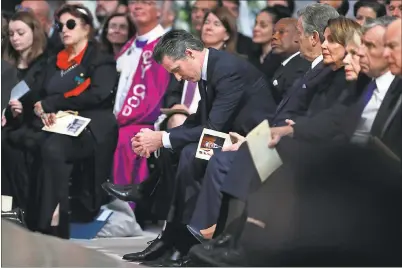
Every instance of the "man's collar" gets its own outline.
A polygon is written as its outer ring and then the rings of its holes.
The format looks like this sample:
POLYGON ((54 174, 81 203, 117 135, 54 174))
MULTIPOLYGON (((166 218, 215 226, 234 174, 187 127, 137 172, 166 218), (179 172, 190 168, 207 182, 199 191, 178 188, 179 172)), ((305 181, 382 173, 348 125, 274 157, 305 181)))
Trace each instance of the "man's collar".
POLYGON ((282 62, 282 65, 285 66, 289 61, 301 53, 299 51, 295 53, 290 56, 282 62))
POLYGON ((314 61, 312 63, 312 67, 310 68, 314 69, 314 67, 318 65, 322 60, 323 62, 323 55, 318 56, 315 60, 314 58, 314 61))
POLYGON ((380 92, 386 92, 389 88, 393 81, 395 77, 390 71, 389 71, 384 74, 376 78, 375 78, 377 89, 380 92))
POLYGON ((205 81, 207 81, 207 71, 209 55, 209 49, 206 49, 205 55, 204 56, 204 60, 201 73, 201 79, 205 81))

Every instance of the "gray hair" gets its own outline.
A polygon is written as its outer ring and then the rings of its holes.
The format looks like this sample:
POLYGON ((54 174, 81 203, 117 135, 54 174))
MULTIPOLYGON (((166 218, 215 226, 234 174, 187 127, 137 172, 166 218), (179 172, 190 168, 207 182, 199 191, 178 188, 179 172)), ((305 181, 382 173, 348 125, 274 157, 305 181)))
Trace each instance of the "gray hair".
POLYGON ((301 9, 297 13, 298 17, 301 18, 304 32, 311 36, 314 32, 318 33, 321 41, 324 41, 324 31, 327 26, 328 20, 338 18, 339 14, 336 9, 326 4, 315 3, 307 6, 301 9))
POLYGON ((204 45, 201 40, 196 37, 190 33, 184 30, 173 30, 164 34, 161 38, 157 44, 154 49, 153 56, 154 60, 161 65, 162 59, 166 56, 171 58, 175 61, 186 57, 185 53, 187 49, 193 49, 191 50, 201 51, 204 49, 204 45))
POLYGON ((368 18, 363 26, 363 33, 365 33, 371 29, 375 27, 380 26, 384 28, 387 28, 391 23, 397 19, 396 17, 390 16, 385 16, 374 19, 368 18))

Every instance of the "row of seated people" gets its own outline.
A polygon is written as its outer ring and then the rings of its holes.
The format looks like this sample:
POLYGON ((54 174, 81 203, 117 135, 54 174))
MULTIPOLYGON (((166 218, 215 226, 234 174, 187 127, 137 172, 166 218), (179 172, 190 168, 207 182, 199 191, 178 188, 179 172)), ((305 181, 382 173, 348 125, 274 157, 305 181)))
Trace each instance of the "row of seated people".
MULTIPOLYGON (((81 135, 90 137, 94 131, 113 133, 108 140, 110 144, 105 151, 104 159, 99 163, 109 163, 110 153, 114 151, 113 179, 117 184, 138 183, 148 177, 148 162, 132 153, 130 138, 142 128, 151 127, 158 118, 161 106, 172 108, 173 104, 180 104, 186 114, 196 112, 200 96, 196 83, 191 83, 191 88, 181 102, 177 100, 177 91, 168 89, 169 94, 164 95, 166 88, 176 88, 175 77, 169 77, 167 71, 155 64, 150 57, 154 46, 164 32, 158 23, 157 13, 147 10, 150 16, 145 23, 135 17, 131 18, 136 26, 138 35, 132 39, 116 54, 116 44, 110 41, 106 49, 92 41, 94 31, 92 16, 86 8, 78 5, 63 6, 56 15, 57 21, 56 28, 60 33, 66 49, 54 56, 46 45, 46 38, 39 22, 29 10, 21 9, 11 18, 5 38, 2 62, 11 68, 1 74, 8 77, 7 82, 14 85, 15 81, 24 80, 33 90, 19 101, 11 100, 8 106, 2 103, 3 108, 7 108, 2 119, 4 148, 3 152, 11 157, 4 158, 6 168, 2 170, 5 175, 3 193, 14 196, 14 205, 28 211, 31 198, 35 199, 38 189, 33 192, 35 177, 41 176, 41 164, 32 161, 40 158, 31 155, 47 136, 40 131, 43 125, 50 124, 54 121, 54 114, 59 110, 74 110, 85 116, 86 109, 105 109, 110 117, 110 106, 113 106, 113 113, 117 119, 118 135, 110 129, 116 130, 115 122, 103 122, 109 126, 105 129, 94 120, 89 124, 90 135, 81 135), (60 77, 69 80, 68 89, 56 89, 57 94, 63 93, 67 100, 73 100, 72 104, 54 107, 46 107, 46 102, 41 102, 46 96, 51 79, 54 65, 60 73, 60 77), (110 69, 113 64, 112 55, 117 59, 117 70, 121 74, 116 87, 115 72, 107 72, 103 69, 106 65, 110 69), (85 99, 81 106, 77 106, 73 99, 88 96, 95 98, 93 103, 85 99), (87 94, 102 84, 102 96, 87 94), (61 21, 60 15, 64 12, 73 16, 61 21), (17 74, 13 73, 10 64, 17 67, 17 74), (94 124, 103 129, 92 130, 94 124), (20 156, 24 161, 13 161, 20 156), (102 81, 107 78, 108 84, 102 81)), ((237 31, 235 19, 226 8, 220 7, 205 15, 201 33, 201 38, 206 46, 224 50, 236 54, 237 31)), ((110 178, 110 164, 104 164, 102 169, 95 168, 97 181, 88 185, 96 197, 92 210, 95 214, 104 200, 100 188, 100 182, 110 178)), ((275 7, 264 9, 258 16, 275 22, 291 15, 285 10, 275 7)), ((295 53, 298 49, 293 45, 279 54, 270 53, 272 61, 271 71, 266 73, 268 78, 280 63, 279 59, 295 53)), ((80 163, 85 166, 80 160, 87 158, 88 152, 77 158, 75 153, 69 152, 68 162, 80 163)), ((108 21, 111 25, 123 17, 130 28, 131 22, 126 17, 114 14, 108 21)), ((180 125, 185 120, 176 115, 168 123, 169 127, 180 125)), ((63 175, 63 185, 67 183, 64 178, 72 176, 70 169, 57 168, 63 175)), ((3 100, 9 98, 9 91, 2 89, 3 100)), ((43 222, 40 229, 32 225, 31 229, 45 230, 43 222)), ((95 137, 98 143, 104 143, 103 138, 95 137)), ((181 82, 180 90, 190 84, 181 82)), ((92 146, 88 145, 89 154, 94 153, 92 146)), ((49 223, 49 211, 43 220, 49 223)), ((67 197, 67 189, 64 185, 63 196, 67 197)), ((66 213, 68 208, 64 204, 62 210, 66 213)), ((136 8, 145 8, 141 5, 132 5, 136 8)), ((45 191, 54 192, 50 186, 45 191)), ((81 192, 87 191, 83 185, 81 192)), ((266 42, 270 46, 271 38, 266 42)), ((77 149, 86 148, 79 145, 77 149)), ((101 39, 108 38, 104 34, 101 39)), ((13 88, 6 84, 5 88, 13 88)), ((110 32, 108 28, 104 32, 110 32)), ((49 210, 53 209, 51 204, 49 210)))
MULTIPOLYGON (((351 143, 381 149, 381 157, 391 168, 391 180, 400 177, 401 137, 400 117, 401 109, 401 80, 396 75, 400 75, 400 59, 395 61, 390 54, 390 50, 398 50, 398 27, 401 23, 390 16, 367 21, 363 28, 353 20, 342 17, 329 5, 313 4, 298 12, 299 20, 281 19, 275 26, 281 36, 273 39, 274 47, 283 48, 278 43, 293 44, 294 40, 286 42, 287 38, 297 36, 300 53, 309 64, 299 78, 294 78, 287 87, 279 105, 272 107, 274 96, 268 88, 272 89, 281 80, 275 79, 268 84, 258 78, 261 74, 244 60, 212 49, 204 49, 194 37, 184 32, 174 31, 164 36, 155 49, 154 58, 179 78, 198 82, 201 96, 197 113, 188 117, 182 126, 165 131, 143 130, 132 139, 133 150, 140 156, 147 156, 160 148, 161 162, 179 160, 172 179, 163 174, 156 178, 151 178, 139 185, 130 186, 127 190, 108 183, 105 188, 113 195, 121 199, 133 201, 145 201, 149 195, 173 189, 169 199, 163 202, 170 204, 164 218, 168 221, 161 235, 143 251, 125 255, 123 259, 142 262, 150 266, 178 266, 195 265, 194 261, 216 266, 227 265, 248 265, 282 265, 264 254, 264 242, 250 234, 247 246, 259 252, 258 258, 240 254, 235 247, 247 218, 246 201, 250 193, 262 185, 243 137, 264 118, 270 121, 272 138, 271 147, 275 145, 285 164, 293 159, 293 143, 300 141, 316 144, 334 143, 338 146, 351 143), (208 163, 195 157, 196 148, 203 127, 225 132, 237 132, 238 142, 222 151, 215 151, 208 163), (183 60, 168 49, 171 44, 183 50, 183 60), (203 245, 198 245, 207 235, 216 237, 203 245), (386 34, 388 25, 392 32, 386 34), (288 34, 293 28, 296 34, 288 34), (180 58, 174 62, 173 57, 180 58)), ((348 246, 362 248, 362 255, 353 255, 353 261, 360 264, 368 264, 367 260, 380 260, 389 255, 389 262, 395 264, 400 243, 391 243, 396 230, 380 233, 385 236, 374 241, 378 242, 376 248, 380 257, 367 258, 371 243, 364 239, 370 232, 375 233, 374 227, 350 238, 348 246)), ((292 52, 277 71, 283 79, 294 76, 294 70, 302 67, 297 63, 298 55, 292 52)), ((332 256, 342 256, 341 265, 347 265, 347 254, 358 254, 360 248, 351 248, 349 252, 336 251, 332 256)), ((353 233, 354 224, 344 224, 341 235, 353 233)), ((264 219, 268 231, 260 230, 272 235, 276 229, 270 230, 268 213, 264 219)), ((331 265, 330 259, 320 258, 319 265, 331 265)), ((327 236, 330 244, 335 246, 338 240, 327 236)), ((345 217, 341 208, 335 216, 345 217)), ((371 210, 364 216, 374 217, 371 210)), ((258 197, 260 202, 264 193, 263 189, 258 197)), ((329 232, 332 224, 321 232, 329 232)), ((261 221, 253 224, 261 227, 261 221)), ((272 177, 278 176, 280 168, 272 177)), ((284 234, 292 230, 284 230, 284 234)))

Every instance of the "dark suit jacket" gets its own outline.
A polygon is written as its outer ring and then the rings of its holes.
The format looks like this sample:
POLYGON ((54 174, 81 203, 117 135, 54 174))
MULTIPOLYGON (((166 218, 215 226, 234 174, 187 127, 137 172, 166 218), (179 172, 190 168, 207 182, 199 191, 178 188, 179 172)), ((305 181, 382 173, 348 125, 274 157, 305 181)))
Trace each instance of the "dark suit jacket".
POLYGON ((344 70, 343 68, 333 71, 328 67, 324 67, 322 70, 318 69, 317 72, 313 72, 312 76, 303 84, 302 89, 297 91, 289 100, 285 108, 281 112, 280 118, 291 119, 297 123, 298 118, 306 116, 311 117, 319 112, 329 108, 340 100, 348 90, 344 70))
MULTIPOLYGON (((351 105, 346 105, 341 103, 310 119, 301 121, 294 126, 294 138, 312 141, 312 140, 319 141, 337 140, 341 142, 348 142, 354 133, 361 117, 364 107, 364 100, 365 94, 362 92, 356 102, 351 105)), ((401 150, 402 146, 402 130, 400 120, 397 119, 401 117, 401 108, 402 78, 395 78, 390 87, 383 101, 377 114, 371 130, 371 135, 378 138, 401 159, 402 154, 401 150)))
POLYGON ((273 90, 273 95, 276 103, 279 104, 287 90, 291 88, 294 82, 305 74, 311 67, 311 63, 299 55, 297 55, 290 60, 285 66, 281 65, 276 71, 273 76, 272 80, 273 90))
POLYGON ((64 45, 61 40, 59 33, 55 30, 51 36, 47 38, 47 45, 46 52, 49 54, 56 54, 64 48, 64 45))
POLYGON ((206 128, 224 132, 235 131, 244 136, 248 132, 264 119, 272 117, 275 110, 275 105, 267 83, 263 77, 263 74, 245 60, 240 57, 226 52, 213 49, 209 49, 209 54, 207 72, 206 98, 202 97, 199 103, 197 112, 188 117, 186 121, 182 126, 170 130, 170 139, 173 149, 179 149, 190 143, 198 142, 203 129, 206 128), (208 118, 203 122, 202 117, 208 118))
POLYGON ((281 66, 281 62, 283 61, 283 57, 279 55, 271 53, 268 54, 264 59, 263 63, 260 62, 261 50, 259 49, 255 49, 255 44, 253 44, 254 49, 249 53, 248 58, 251 63, 255 66, 265 75, 266 79, 270 82, 273 76, 277 69, 281 66))

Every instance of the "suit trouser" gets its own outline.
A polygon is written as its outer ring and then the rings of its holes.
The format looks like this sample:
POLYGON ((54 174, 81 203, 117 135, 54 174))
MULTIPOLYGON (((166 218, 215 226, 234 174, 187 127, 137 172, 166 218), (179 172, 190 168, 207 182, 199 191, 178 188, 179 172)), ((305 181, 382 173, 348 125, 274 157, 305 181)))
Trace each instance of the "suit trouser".
POLYGON ((180 153, 180 158, 175 178, 172 202, 167 219, 168 222, 175 222, 185 224, 189 224, 194 211, 200 189, 208 161, 203 160, 195 157, 198 144, 194 143, 184 147, 180 153))
POLYGON ((219 152, 214 154, 209 161, 202 184, 192 219, 190 225, 196 229, 199 230, 205 229, 217 223, 221 205, 222 198, 221 187, 225 180, 226 176, 230 169, 237 152, 219 152))

